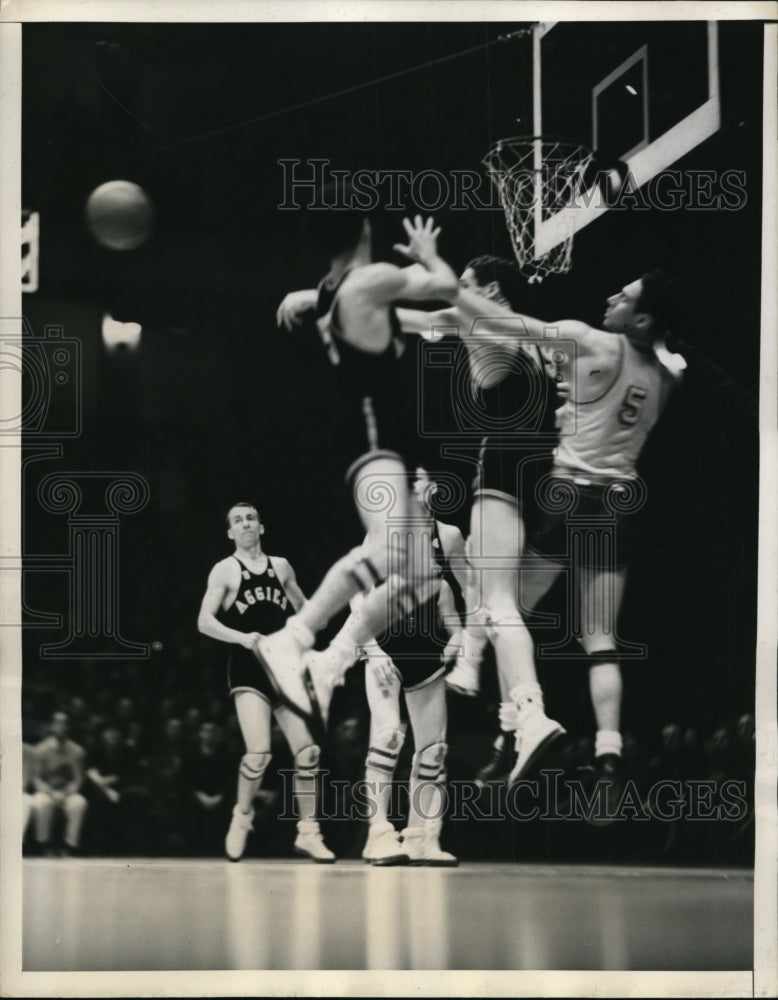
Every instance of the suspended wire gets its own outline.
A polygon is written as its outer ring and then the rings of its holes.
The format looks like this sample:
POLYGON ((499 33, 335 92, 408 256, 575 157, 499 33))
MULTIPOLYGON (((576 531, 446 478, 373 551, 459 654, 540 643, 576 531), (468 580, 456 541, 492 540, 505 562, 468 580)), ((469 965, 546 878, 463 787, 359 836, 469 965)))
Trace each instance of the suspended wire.
POLYGON ((77 52, 78 57, 87 71, 101 88, 118 107, 145 129, 157 135, 161 135, 159 131, 143 121, 121 102, 103 82, 89 64, 80 51, 77 52))
POLYGON ((531 25, 499 36, 494 40, 401 70, 336 91, 253 117, 143 151, 141 155, 147 155, 166 151, 202 141, 210 138, 276 118, 372 87, 383 83, 487 49, 494 45, 525 36, 531 32, 531 25))

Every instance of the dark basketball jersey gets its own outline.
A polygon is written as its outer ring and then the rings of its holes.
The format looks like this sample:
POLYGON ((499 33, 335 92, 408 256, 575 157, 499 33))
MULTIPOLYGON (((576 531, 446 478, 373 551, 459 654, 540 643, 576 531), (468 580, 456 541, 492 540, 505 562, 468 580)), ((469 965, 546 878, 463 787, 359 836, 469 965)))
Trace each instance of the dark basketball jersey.
MULTIPOLYGON (((485 431, 491 437, 504 438, 513 445, 532 444, 532 439, 536 434, 554 435, 556 427, 556 392, 542 356, 536 345, 528 345, 527 349, 520 349, 506 365, 506 376, 494 386, 474 390, 478 398, 478 410, 484 414, 485 431)), ((550 451, 552 446, 550 441, 546 441, 550 451)))
POLYGON ((386 306, 391 332, 390 342, 385 350, 379 354, 362 350, 344 339, 342 328, 339 321, 337 296, 344 282, 353 270, 353 266, 346 269, 338 281, 330 286, 325 278, 318 287, 317 323, 322 339, 326 345, 329 359, 338 369, 344 388, 361 396, 383 394, 386 390, 386 382, 395 371, 399 373, 402 369, 400 362, 405 350, 404 336, 394 309, 390 306, 386 306))
POLYGON ((338 314, 338 294, 346 278, 354 268, 348 268, 336 283, 329 285, 326 278, 318 287, 317 324, 330 361, 335 367, 340 393, 339 435, 348 458, 352 460, 347 477, 347 481, 356 473, 363 458, 377 452, 391 453, 410 463, 410 456, 416 452, 414 410, 416 393, 408 390, 409 355, 405 348, 404 337, 394 309, 390 306, 385 307, 391 333, 390 340, 385 350, 377 354, 360 349, 345 339, 338 314))
POLYGON ((279 630, 283 627, 288 617, 294 613, 294 609, 269 557, 264 572, 257 574, 251 571, 235 556, 241 570, 241 581, 234 603, 220 613, 220 620, 230 628, 246 633, 257 632, 267 635, 279 630))

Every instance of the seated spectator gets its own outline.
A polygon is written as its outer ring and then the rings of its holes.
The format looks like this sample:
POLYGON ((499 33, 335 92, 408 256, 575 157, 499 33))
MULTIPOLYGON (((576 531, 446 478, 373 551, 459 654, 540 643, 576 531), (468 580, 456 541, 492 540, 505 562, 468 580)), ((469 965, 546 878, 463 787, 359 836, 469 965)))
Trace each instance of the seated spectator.
POLYGON ((191 840, 188 848, 195 854, 213 855, 222 853, 224 830, 230 820, 236 762, 225 749, 222 730, 212 722, 204 722, 199 727, 196 746, 185 760, 183 779, 190 796, 191 820, 191 840))
POLYGON ((88 756, 86 793, 90 806, 89 830, 95 850, 102 854, 115 854, 138 848, 142 809, 147 795, 139 781, 137 756, 125 743, 118 724, 108 722, 102 729, 99 746, 88 756))
POLYGON ((35 748, 36 770, 34 781, 35 793, 33 803, 35 822, 35 837, 39 850, 50 853, 52 849, 52 835, 55 816, 60 810, 65 819, 64 848, 66 853, 76 854, 79 850, 82 825, 88 802, 81 793, 84 776, 84 764, 85 752, 82 747, 68 738, 69 718, 65 712, 55 712, 52 718, 51 735, 43 739, 35 748))
POLYGON ((179 855, 183 853, 188 834, 186 827, 186 799, 183 783, 184 752, 182 719, 173 716, 165 719, 162 737, 151 752, 149 760, 150 788, 151 797, 150 807, 157 853, 179 855))

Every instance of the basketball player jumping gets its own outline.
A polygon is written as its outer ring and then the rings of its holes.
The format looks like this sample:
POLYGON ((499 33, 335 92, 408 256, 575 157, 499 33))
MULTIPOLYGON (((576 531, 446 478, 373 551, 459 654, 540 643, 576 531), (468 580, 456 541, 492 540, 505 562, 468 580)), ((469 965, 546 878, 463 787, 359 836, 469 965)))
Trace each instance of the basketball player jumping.
POLYGON ((560 359, 560 369, 572 392, 558 413, 560 437, 549 479, 540 485, 539 522, 527 544, 527 555, 534 557, 521 566, 521 608, 532 611, 556 578, 568 556, 568 523, 571 510, 557 500, 569 498, 576 517, 613 527, 614 533, 602 532, 603 544, 576 548, 571 580, 577 636, 588 656, 590 693, 597 729, 595 740, 595 773, 607 783, 617 785, 622 745, 620 730, 622 679, 616 642, 616 625, 626 578, 626 566, 630 553, 630 494, 637 477, 636 462, 675 385, 680 381, 685 361, 665 348, 665 339, 675 319, 676 283, 661 271, 652 271, 629 283, 608 299, 601 330, 578 321, 564 320, 549 324, 522 314, 522 325, 531 338, 539 340, 550 326, 562 341, 573 342, 575 348, 560 359))
POLYGON ((423 333, 437 326, 455 326, 467 348, 470 373, 470 391, 478 397, 484 435, 479 455, 479 470, 473 495, 468 553, 477 587, 469 588, 467 625, 462 654, 446 683, 466 692, 477 688, 477 668, 485 636, 494 645, 502 701, 501 714, 516 720, 516 761, 510 778, 515 781, 528 772, 565 729, 546 715, 534 665, 532 639, 522 619, 517 600, 519 560, 524 547, 526 511, 530 511, 536 485, 550 469, 552 449, 557 439, 554 414, 558 399, 537 340, 526 334, 521 318, 513 312, 521 291, 518 272, 512 263, 489 255, 470 260, 463 272, 452 308, 432 313, 403 309, 398 312, 405 329, 423 333))
POLYGON ((233 505, 227 513, 227 537, 234 542, 235 553, 217 563, 211 570, 198 617, 198 629, 202 633, 230 645, 228 680, 246 750, 239 766, 236 802, 225 846, 227 856, 232 862, 241 860, 254 819, 253 803, 271 759, 271 719, 274 714, 293 754, 295 767, 294 782, 295 802, 299 818, 294 850, 321 863, 331 863, 336 859, 323 842, 316 817, 316 788, 320 750, 303 720, 281 703, 251 651, 260 636, 280 629, 291 614, 300 611, 306 602, 291 566, 285 558, 267 555, 261 546, 264 527, 255 506, 242 502, 233 505))
POLYGON ((403 336, 392 305, 397 300, 448 300, 456 291, 457 277, 437 253, 438 230, 430 219, 403 220, 409 243, 394 248, 415 263, 403 268, 387 263, 372 263, 371 222, 364 211, 349 209, 309 211, 311 235, 330 260, 330 269, 318 288, 317 319, 337 373, 343 413, 341 433, 354 458, 346 474, 367 536, 366 543, 341 559, 331 568, 310 600, 276 634, 259 639, 253 650, 285 702, 301 714, 327 713, 332 690, 346 668, 339 657, 311 653, 317 632, 359 591, 364 593, 356 639, 357 645, 383 633, 389 623, 411 613, 417 604, 425 602, 439 588, 432 565, 428 519, 412 491, 409 472, 415 447, 413 415, 408 409, 403 336))

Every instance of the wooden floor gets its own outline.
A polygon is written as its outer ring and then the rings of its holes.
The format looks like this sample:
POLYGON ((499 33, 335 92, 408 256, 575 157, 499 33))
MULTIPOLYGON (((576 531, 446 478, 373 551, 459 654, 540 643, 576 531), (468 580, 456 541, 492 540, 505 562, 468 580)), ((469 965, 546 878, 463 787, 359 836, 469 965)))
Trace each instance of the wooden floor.
POLYGON ((23 870, 23 967, 25 971, 356 969, 745 970, 752 968, 753 879, 751 872, 469 863, 455 869, 411 868, 376 869, 354 861, 324 867, 302 861, 245 861, 234 865, 220 860, 26 859, 23 870))

